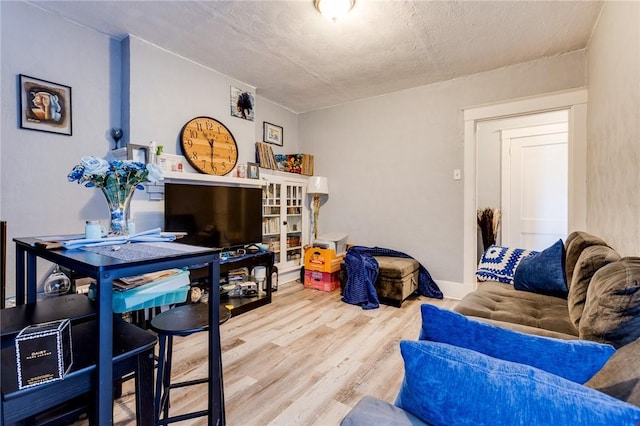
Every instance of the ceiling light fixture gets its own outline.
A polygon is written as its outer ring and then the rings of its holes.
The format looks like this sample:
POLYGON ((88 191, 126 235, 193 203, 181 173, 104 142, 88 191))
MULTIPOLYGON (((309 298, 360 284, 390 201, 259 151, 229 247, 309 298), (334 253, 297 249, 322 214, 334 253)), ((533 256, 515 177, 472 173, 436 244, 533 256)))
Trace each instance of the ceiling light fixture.
POLYGON ((344 17, 353 7, 355 3, 355 0, 314 0, 314 4, 317 10, 326 18, 334 22, 338 19, 344 17))

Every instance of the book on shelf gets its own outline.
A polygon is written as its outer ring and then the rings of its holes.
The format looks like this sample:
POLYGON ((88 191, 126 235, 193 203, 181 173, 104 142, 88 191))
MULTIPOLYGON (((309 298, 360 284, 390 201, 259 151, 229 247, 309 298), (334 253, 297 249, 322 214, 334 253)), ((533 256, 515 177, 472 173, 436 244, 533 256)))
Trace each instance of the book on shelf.
POLYGON ((268 144, 261 142, 256 142, 256 160, 262 168, 269 169, 277 169, 277 166, 273 152, 271 148, 268 144))
POLYGON ((229 283, 237 282, 241 281, 245 281, 247 280, 249 275, 249 271, 247 267, 243 267, 241 268, 233 269, 228 272, 228 279, 229 283))

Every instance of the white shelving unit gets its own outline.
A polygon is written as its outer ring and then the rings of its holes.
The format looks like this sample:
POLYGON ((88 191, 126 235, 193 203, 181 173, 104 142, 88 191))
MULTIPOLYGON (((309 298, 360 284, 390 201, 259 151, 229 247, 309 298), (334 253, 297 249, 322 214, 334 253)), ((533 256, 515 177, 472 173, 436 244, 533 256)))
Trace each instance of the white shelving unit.
POLYGON ((278 268, 280 275, 287 274, 295 274, 304 263, 304 246, 308 244, 309 234, 309 213, 308 208, 305 204, 306 198, 306 189, 307 177, 298 178, 276 174, 268 174, 262 173, 262 178, 265 182, 263 189, 263 243, 269 245, 269 249, 275 253, 275 264, 278 268))

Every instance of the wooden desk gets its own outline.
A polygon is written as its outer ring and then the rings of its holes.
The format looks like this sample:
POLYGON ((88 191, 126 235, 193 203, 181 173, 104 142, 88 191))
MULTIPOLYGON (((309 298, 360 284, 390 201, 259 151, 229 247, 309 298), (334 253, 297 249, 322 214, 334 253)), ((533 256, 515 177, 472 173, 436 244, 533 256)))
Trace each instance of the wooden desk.
MULTIPOLYGON (((152 255, 133 261, 124 260, 105 254, 100 254, 80 249, 66 250, 52 250, 35 246, 38 239, 31 237, 13 239, 16 245, 16 303, 21 304, 35 302, 37 289, 36 259, 41 258, 83 274, 96 280, 98 318, 97 316, 98 335, 96 351, 97 369, 96 416, 95 423, 101 425, 113 424, 113 368, 112 361, 113 343, 112 281, 122 277, 142 274, 160 270, 185 267, 207 263, 208 278, 213 288, 219 287, 220 264, 219 259, 219 249, 189 246, 177 243, 164 243, 168 253, 152 255)), ((209 425, 225 425, 225 420, 220 339, 220 333, 218 325, 219 309, 219 291, 211 291, 210 309, 209 348, 209 425)))

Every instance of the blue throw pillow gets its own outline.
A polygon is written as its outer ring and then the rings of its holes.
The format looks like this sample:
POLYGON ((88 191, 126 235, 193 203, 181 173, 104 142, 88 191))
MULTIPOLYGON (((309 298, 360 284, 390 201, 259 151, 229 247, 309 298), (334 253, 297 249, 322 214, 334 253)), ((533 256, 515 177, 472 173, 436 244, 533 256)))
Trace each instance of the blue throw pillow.
POLYGON ((566 298, 568 290, 565 272, 565 249, 562 240, 559 240, 550 247, 541 252, 532 255, 522 260, 515 271, 514 280, 514 289, 560 297, 566 298))
POLYGON ((605 426, 637 425, 640 421, 640 408, 534 367, 493 358, 478 352, 442 343, 425 341, 401 341, 400 346, 405 365, 405 375, 395 405, 433 425, 493 425, 576 425, 605 426))
POLYGON ((518 248, 512 248, 495 245, 491 245, 483 254, 477 269, 476 276, 478 281, 495 281, 512 284, 515 271, 522 259, 536 252, 529 250, 518 248))
POLYGON ((615 352, 615 348, 610 345, 581 340, 566 340, 526 334, 468 318, 458 313, 424 303, 421 307, 422 317, 422 326, 419 339, 445 343, 473 350, 496 358, 529 365, 581 384, 587 381, 598 372, 615 352))

